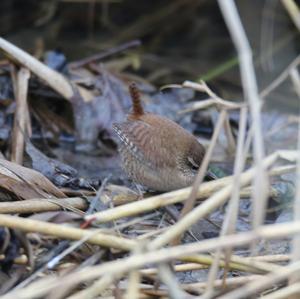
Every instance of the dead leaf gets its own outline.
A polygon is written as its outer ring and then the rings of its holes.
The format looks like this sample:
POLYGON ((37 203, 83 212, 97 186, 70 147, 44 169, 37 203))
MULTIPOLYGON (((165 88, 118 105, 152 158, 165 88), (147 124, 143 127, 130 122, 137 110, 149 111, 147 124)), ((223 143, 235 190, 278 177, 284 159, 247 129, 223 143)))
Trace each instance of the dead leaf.
POLYGON ((64 193, 61 191, 44 176, 40 173, 34 170, 24 167, 12 162, 0 158, 0 188, 4 189, 14 194, 21 199, 29 199, 42 197, 45 198, 62 197, 66 197, 64 193))
MULTIPOLYGON (((89 85, 87 87, 82 83, 80 84, 86 88, 81 87, 81 96, 73 97, 72 101, 74 112, 74 117, 76 125, 77 137, 77 143, 76 150, 83 152, 90 152, 96 149, 99 133, 106 132, 109 137, 113 138, 114 134, 112 134, 112 123, 122 121, 125 117, 126 112, 129 110, 130 104, 130 99, 127 90, 123 82, 102 67, 98 69, 99 74, 98 76, 90 77, 89 85)), ((79 83, 75 85, 79 91, 79 83)), ((82 74, 78 70, 78 75, 82 74)))
POLYGON ((77 170, 70 166, 57 160, 48 157, 39 150, 28 140, 26 143, 26 152, 30 157, 32 161, 32 168, 38 171, 44 175, 50 180, 57 186, 66 186, 72 180, 78 178, 78 174, 77 170))

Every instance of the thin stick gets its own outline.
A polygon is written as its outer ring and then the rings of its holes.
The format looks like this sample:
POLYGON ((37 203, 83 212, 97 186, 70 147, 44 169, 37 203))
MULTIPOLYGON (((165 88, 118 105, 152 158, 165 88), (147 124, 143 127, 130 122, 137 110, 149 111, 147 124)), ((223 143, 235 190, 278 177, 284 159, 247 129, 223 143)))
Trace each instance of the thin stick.
MULTIPOLYGON (((237 247, 244 246, 256 240, 263 239, 277 239, 289 237, 300 232, 300 222, 296 221, 295 222, 267 225, 261 227, 259 231, 253 232, 245 232, 219 238, 208 239, 198 242, 176 246, 169 248, 164 248, 150 252, 139 254, 136 255, 95 266, 87 267, 79 271, 74 272, 64 277, 54 278, 56 277, 49 277, 33 283, 27 287, 4 295, 1 299, 16 299, 19 295, 23 299, 30 299, 42 297, 54 288, 56 288, 67 283, 71 283, 75 284, 97 278, 100 276, 116 273, 125 273, 144 266, 150 263, 156 263, 166 262, 186 255, 215 250, 219 248, 231 248, 233 243, 237 247)), ((300 262, 297 267, 299 271, 300 262)))
POLYGON ((94 230, 96 231, 89 231, 89 234, 87 234, 81 239, 72 243, 70 246, 50 260, 47 264, 47 268, 49 269, 53 269, 62 259, 74 251, 84 243, 86 242, 92 237, 99 233, 99 230, 94 230))
POLYGON ((284 280, 291 275, 297 273, 300 269, 300 261, 286 266, 279 271, 272 272, 256 280, 245 285, 241 288, 237 289, 219 297, 219 299, 238 299, 250 297, 252 295, 257 294, 271 286, 284 280))
MULTIPOLYGON (((290 257, 287 255, 269 255, 265 256, 245 257, 244 256, 241 260, 239 256, 231 256, 231 261, 229 265, 231 270, 236 270, 255 273, 264 273, 272 271, 279 269, 276 265, 270 264, 277 262, 286 262, 290 260, 290 257)), ((214 260, 214 256, 208 255, 201 255, 199 254, 197 255, 188 256, 180 258, 181 261, 188 261, 188 263, 178 264, 173 266, 174 272, 183 272, 195 270, 206 269, 212 264, 214 260)), ((157 275, 158 271, 158 268, 149 268, 140 270, 141 275, 157 275)), ((225 262, 221 260, 219 266, 224 268, 225 262)))
POLYGON ((292 69, 298 66, 300 62, 300 55, 298 55, 288 66, 284 71, 280 73, 280 74, 271 84, 266 87, 260 92, 260 96, 263 98, 267 96, 276 88, 289 76, 291 69, 292 69))
MULTIPOLYGON (((267 273, 275 270, 276 269, 280 269, 281 266, 271 264, 271 263, 258 260, 254 257, 252 258, 240 257, 235 255, 230 257, 230 260, 228 265, 227 264, 226 257, 220 255, 219 263, 219 267, 223 268, 226 266, 233 270, 248 272, 258 274, 267 273)), ((197 263, 204 265, 212 265, 216 261, 215 255, 208 255, 199 254, 193 255, 185 256, 179 259, 182 261, 197 263)))
POLYGON ((83 67, 88 64, 115 54, 121 52, 130 48, 140 46, 141 44, 140 40, 133 40, 126 43, 120 45, 113 48, 108 49, 105 51, 101 53, 85 58, 79 61, 75 62, 69 64, 69 67, 73 69, 81 67, 83 67))
MULTIPOLYGON (((253 281, 260 278, 262 276, 258 275, 249 275, 251 276, 241 277, 237 277, 229 278, 228 280, 227 289, 241 286, 251 281, 253 281)), ((192 292, 203 293, 204 290, 206 286, 206 282, 199 282, 195 283, 190 283, 182 284, 182 288, 187 291, 192 292)), ((151 294, 155 295, 157 294, 153 292, 153 289, 146 288, 142 288, 142 291, 146 294, 151 294)), ((216 288, 221 288, 223 287, 223 283, 222 279, 218 279, 215 283, 216 288)), ((167 293, 166 292, 165 290, 158 289, 157 291, 158 291, 157 295, 162 296, 167 293)))
POLYGON ((12 214, 16 213, 20 214, 29 213, 43 212, 50 211, 57 211, 61 210, 65 208, 68 209, 68 206, 78 209, 83 210, 87 209, 87 203, 85 199, 78 197, 72 198, 61 198, 57 200, 38 199, 26 200, 15 202, 0 202, 0 214, 12 214))
POLYGON ((235 150, 235 142, 232 131, 230 126, 228 113, 227 110, 235 109, 239 109, 244 106, 244 104, 240 104, 229 102, 231 101, 226 101, 221 98, 210 89, 204 81, 200 81, 200 83, 197 83, 189 81, 185 81, 182 85, 184 87, 188 87, 194 89, 198 91, 205 92, 212 98, 210 99, 205 101, 197 102, 191 111, 195 110, 196 106, 199 110, 204 108, 204 106, 209 107, 209 105, 213 105, 216 106, 217 110, 220 111, 226 110, 225 111, 224 128, 228 144, 228 148, 227 151, 232 154, 235 150), (203 105, 202 108, 200 108, 202 104, 203 105))
POLYGON ((18 94, 15 94, 16 104, 16 109, 14 117, 14 122, 12 136, 12 155, 11 160, 21 165, 22 165, 23 161, 24 149, 24 140, 28 125, 27 122, 30 119, 27 119, 28 111, 27 99, 28 87, 28 83, 30 76, 30 72, 26 68, 22 68, 18 71, 16 83, 17 85, 15 89, 18 94))
MULTIPOLYGON (((184 263, 182 264, 174 265, 173 268, 175 272, 183 272, 195 270, 206 269, 208 268, 208 265, 201 264, 197 263, 184 263)), ((143 275, 148 275, 146 276, 153 275, 157 275, 158 273, 158 269, 156 268, 147 268, 149 269, 144 269, 140 270, 140 273, 143 275)))
MULTIPOLYGON (((229 205, 222 228, 221 232, 221 236, 229 234, 234 233, 235 229, 236 222, 238 217, 239 201, 240 187, 240 176, 244 167, 245 160, 243 155, 244 149, 244 145, 246 132, 247 116, 247 107, 241 109, 240 118, 239 128, 238 143, 234 166, 234 171, 233 188, 229 205)), ((216 278, 219 266, 218 267, 221 257, 221 252, 222 251, 218 250, 215 255, 215 262, 213 263, 209 273, 206 293, 206 297, 213 293, 214 282, 216 278)), ((226 252, 226 260, 230 261, 230 252, 226 252)))
MULTIPOLYGON (((126 299, 138 299, 139 297, 139 286, 141 278, 141 273, 136 269, 129 271, 128 285, 126 293, 124 297, 126 299)), ((140 244, 138 244, 134 250, 132 255, 133 255, 144 252, 143 251, 143 247, 141 242, 140 244)))
MULTIPOLYGON (((191 187, 182 189, 166 193, 156 196, 134 202, 101 212, 96 213, 85 217, 86 220, 95 220, 96 222, 103 223, 119 219, 125 217, 137 215, 142 213, 147 212, 169 205, 185 201, 191 191, 191 187)), ((198 190, 197 197, 198 199, 202 199, 206 198, 210 196, 225 186, 228 186, 232 181, 233 176, 229 176, 224 178, 209 182, 202 183, 198 190)), ((294 167, 287 167, 281 168, 282 167, 274 169, 275 175, 277 175, 294 171, 294 167)), ((249 190, 247 190, 243 195, 244 196, 249 195, 249 190)), ((273 175, 273 171, 271 171, 269 175, 273 175)))
POLYGON ((211 90, 203 80, 201 80, 200 83, 190 81, 186 81, 181 85, 184 87, 191 88, 198 91, 207 93, 207 95, 212 99, 216 101, 214 102, 220 104, 219 108, 222 109, 222 108, 227 110, 228 109, 238 109, 245 104, 236 103, 229 101, 224 100, 211 90))
POLYGON ((229 115, 227 111, 226 112, 224 124, 224 130, 226 135, 227 141, 228 146, 226 150, 228 154, 232 156, 235 152, 236 148, 236 145, 232 130, 230 123, 229 115))
POLYGON ((197 194, 199 187, 203 181, 204 178, 208 167, 209 162, 211 158, 213 150, 217 142, 217 140, 225 119, 225 110, 222 110, 221 115, 220 113, 219 118, 212 137, 208 148, 206 152, 197 175, 194 183, 192 187, 191 192, 187 200, 185 201, 184 206, 181 212, 179 219, 181 219, 188 213, 192 210, 195 204, 197 198, 197 194))
POLYGON ((111 247, 124 250, 130 250, 136 245, 135 241, 115 236, 102 234, 100 233, 94 236, 90 236, 91 231, 82 229, 69 227, 62 225, 40 221, 31 219, 27 219, 19 217, 6 215, 0 215, 0 226, 19 229, 26 232, 34 232, 54 236, 61 238, 75 240, 79 240, 86 237, 90 237, 87 242, 91 244, 101 245, 105 247, 111 247))
POLYGON ((281 0, 281 1, 283 5, 287 11, 294 24, 298 30, 299 32, 300 30, 300 12, 299 8, 294 0, 281 0))
MULTIPOLYGON (((231 194, 233 188, 233 184, 231 183, 213 195, 211 197, 195 208, 188 214, 183 218, 171 227, 164 233, 159 236, 150 243, 149 246, 152 250, 163 246, 167 244, 172 240, 187 230, 191 226, 201 219, 206 216, 217 208, 224 204, 228 198, 231 194)), ((244 186, 250 183, 254 176, 258 168, 252 168, 248 170, 241 175, 240 180, 241 186, 244 186)), ((273 154, 266 158, 263 164, 264 167, 268 167, 274 163, 277 159, 276 155, 273 154)))
MULTIPOLYGON (((260 271, 262 271, 266 273, 269 272, 280 270, 285 266, 277 265, 273 264, 269 262, 261 261, 255 257, 243 257, 235 255, 232 255, 228 258, 230 259, 229 262, 236 263, 245 266, 252 267, 260 271)), ((227 260, 227 258, 225 255, 223 258, 227 264, 226 258, 227 260)))
POLYGON ((268 179, 262 164, 264 156, 264 148, 262 135, 261 114, 261 100, 258 93, 254 68, 252 60, 252 52, 245 32, 237 11, 234 1, 232 0, 222 1, 224 0, 218 0, 219 5, 224 18, 238 53, 242 83, 245 97, 249 103, 253 126, 254 128, 254 162, 257 168, 257 172, 254 178, 253 207, 253 227, 256 229, 262 224, 265 214, 267 194, 268 179))
MULTIPOLYGON (((299 222, 300 218, 300 123, 299 121, 298 132, 298 142, 297 146, 298 152, 298 158, 296 172, 296 192, 293 206, 294 216, 294 220, 299 222)), ((292 262, 295 262, 300 260, 300 250, 299 252, 300 244, 300 235, 296 235, 293 239, 292 246, 292 262)), ((300 100, 300 78, 299 73, 296 68, 295 68, 290 71, 290 76, 296 92, 300 100)), ((300 278, 300 273, 296 273, 290 278, 289 283, 292 284, 296 282, 298 282, 299 284, 300 278)), ((299 295, 299 294, 296 295, 291 297, 290 299, 295 299, 300 296, 299 295)))
MULTIPOLYGON (((186 81, 179 87, 185 87, 193 89, 198 91, 207 93, 207 94, 210 98, 210 99, 199 102, 194 103, 192 106, 184 110, 182 110, 178 113, 185 113, 214 106, 215 106, 220 110, 224 109, 227 110, 235 109, 239 109, 246 105, 243 103, 236 103, 229 101, 227 101, 221 98, 210 89, 205 82, 201 80, 200 83, 198 83, 190 81, 186 81)), ((171 85, 168 86, 173 87, 171 86, 175 87, 177 86, 171 85)))
POLYGON ((136 270, 132 270, 129 274, 128 285, 127 291, 124 297, 126 299, 138 299, 139 297, 139 285, 141 276, 140 272, 136 270))
MULTIPOLYGON (((231 194, 233 187, 233 183, 231 183, 213 195, 200 205, 198 206, 183 218, 155 239, 149 244, 149 250, 158 248, 167 244, 179 235, 186 231, 188 228, 226 202, 227 199, 231 194)), ((262 166, 267 169, 271 165, 280 157, 284 157, 288 159, 295 161, 296 157, 296 151, 278 151, 269 156, 264 159, 262 166)), ((248 170, 241 175, 240 180, 240 185, 244 186, 250 183, 257 170, 255 167, 248 170)))
POLYGON ((89 214, 93 213, 97 206, 97 204, 99 201, 102 202, 102 198, 101 198, 105 188, 109 179, 109 177, 106 177, 102 182, 100 187, 96 193, 96 194, 91 201, 88 210, 86 211, 86 215, 91 215, 89 214))
POLYGON ((185 293, 177 282, 171 270, 169 265, 165 263, 163 263, 158 265, 159 275, 161 281, 167 286, 168 290, 169 298, 176 299, 188 298, 188 294, 185 293))
POLYGON ((94 298, 98 296, 102 291, 109 287, 109 286, 114 280, 113 276, 111 275, 106 275, 97 280, 89 287, 88 288, 78 292, 75 294, 71 296, 67 297, 67 299, 79 299, 94 298))
POLYGON ((250 257, 247 259, 251 260, 253 259, 258 261, 273 262, 271 263, 280 262, 286 262, 290 260, 290 255, 284 254, 277 254, 273 255, 267 255, 250 257))
POLYGON ((65 98, 69 100, 73 97, 74 93, 71 85, 69 81, 62 75, 39 61, 35 58, 19 48, 2 38, 0 38, 0 49, 11 59, 15 61, 23 66, 28 69, 37 76, 45 81, 51 87, 65 98))
POLYGON ((296 295, 295 299, 296 298, 299 298, 300 288, 300 283, 296 283, 283 288, 282 288, 277 291, 271 293, 265 296, 264 296, 260 298, 267 299, 287 299, 294 298, 290 296, 296 295))

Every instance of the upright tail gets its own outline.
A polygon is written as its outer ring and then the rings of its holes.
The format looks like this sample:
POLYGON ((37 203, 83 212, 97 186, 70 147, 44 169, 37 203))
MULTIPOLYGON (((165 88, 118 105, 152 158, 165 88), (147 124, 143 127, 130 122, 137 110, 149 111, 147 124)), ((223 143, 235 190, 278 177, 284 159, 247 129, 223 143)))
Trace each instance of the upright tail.
POLYGON ((133 82, 132 82, 129 87, 129 91, 131 96, 133 106, 133 110, 131 114, 131 116, 135 118, 140 116, 144 114, 144 111, 141 102, 140 93, 135 83, 133 82))

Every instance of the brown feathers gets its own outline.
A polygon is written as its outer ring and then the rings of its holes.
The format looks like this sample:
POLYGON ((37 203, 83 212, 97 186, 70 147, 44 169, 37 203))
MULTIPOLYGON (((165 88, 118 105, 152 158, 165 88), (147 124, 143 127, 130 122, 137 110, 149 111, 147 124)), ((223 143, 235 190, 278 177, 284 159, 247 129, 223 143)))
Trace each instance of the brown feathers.
POLYGON ((134 82, 130 84, 129 89, 133 105, 133 110, 130 116, 131 117, 136 119, 140 117, 140 116, 144 114, 144 111, 141 102, 140 94, 138 89, 135 83, 134 82))
POLYGON ((144 112, 143 108, 141 104, 140 95, 135 84, 131 84, 129 88, 133 104, 133 111, 128 115, 127 120, 122 123, 114 124, 113 128, 120 140, 119 151, 121 156, 123 169, 134 182, 145 186, 152 190, 163 191, 168 191, 190 186, 194 181, 205 152, 205 148, 199 143, 195 137, 173 121, 161 116, 152 113, 144 112))

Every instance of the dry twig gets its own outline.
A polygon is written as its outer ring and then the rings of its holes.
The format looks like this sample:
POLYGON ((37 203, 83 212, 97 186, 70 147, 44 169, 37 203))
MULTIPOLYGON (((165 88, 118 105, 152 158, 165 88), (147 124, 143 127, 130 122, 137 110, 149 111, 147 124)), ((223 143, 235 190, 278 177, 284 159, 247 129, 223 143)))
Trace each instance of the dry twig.
POLYGON ((12 137, 12 153, 11 159, 12 161, 22 165, 23 161, 24 147, 24 139, 28 136, 23 136, 28 134, 30 132, 27 132, 29 118, 27 117, 29 112, 28 111, 27 97, 28 89, 28 83, 30 76, 30 72, 25 68, 21 68, 18 72, 16 79, 16 83, 17 85, 15 89, 16 91, 15 97, 16 99, 16 109, 14 117, 14 121, 12 137))
MULTIPOLYGON (((198 242, 161 249, 152 251, 105 263, 101 265, 86 268, 76 272, 71 273, 63 278, 47 277, 31 284, 28 287, 9 293, 1 298, 6 299, 11 299, 19 296, 23 299, 31 299, 43 296, 53 289, 69 283, 74 285, 81 282, 87 281, 92 279, 99 278, 99 276, 111 274, 120 275, 134 269, 142 267, 150 263, 158 263, 170 261, 174 259, 179 258, 185 255, 215 250, 219 248, 231 248, 233 243, 236 247, 248 245, 255 240, 264 239, 278 239, 291 236, 300 232, 300 223, 296 221, 289 223, 277 224, 262 226, 259 231, 240 233, 220 238, 209 239, 198 242)), ((278 271, 282 280, 295 271, 299 271, 299 263, 286 267, 284 271, 278 271)), ((273 271, 270 276, 266 276, 267 282, 266 287, 273 282, 273 271)), ((264 284, 260 278, 256 283, 264 284)), ((255 289, 251 288, 252 292, 255 289)))
MULTIPOLYGON (((35 232, 62 238, 73 240, 79 240, 91 234, 91 231, 87 231, 82 229, 69 227, 62 225, 35 220, 18 217, 14 216, 4 215, 0 215, 0 226, 19 229, 26 232, 35 232)), ((89 238, 87 242, 93 244, 101 245, 106 247, 110 247, 125 250, 131 250, 136 245, 135 241, 119 237, 108 235, 98 233, 98 234, 89 238)))
MULTIPOLYGON (((86 220, 95 220, 96 222, 103 223, 119 219, 125 217, 137 215, 144 212, 148 212, 159 208, 165 206, 177 203, 182 202, 187 198, 191 191, 190 187, 166 193, 124 205, 111 209, 101 212, 90 215, 86 217, 85 216, 86 220)), ((210 196, 222 188, 231 184, 233 177, 229 176, 224 178, 209 182, 204 183, 198 188, 197 198, 201 199, 206 198, 210 196)), ((277 175, 294 171, 294 166, 282 167, 274 169, 274 175, 277 175)), ((272 161, 275 161, 277 156, 281 154, 279 152, 272 154, 272 161)), ((247 177, 246 171, 241 177, 247 177)), ((248 189, 244 195, 249 195, 248 189)), ((273 170, 270 171, 270 175, 273 175, 273 170)))

